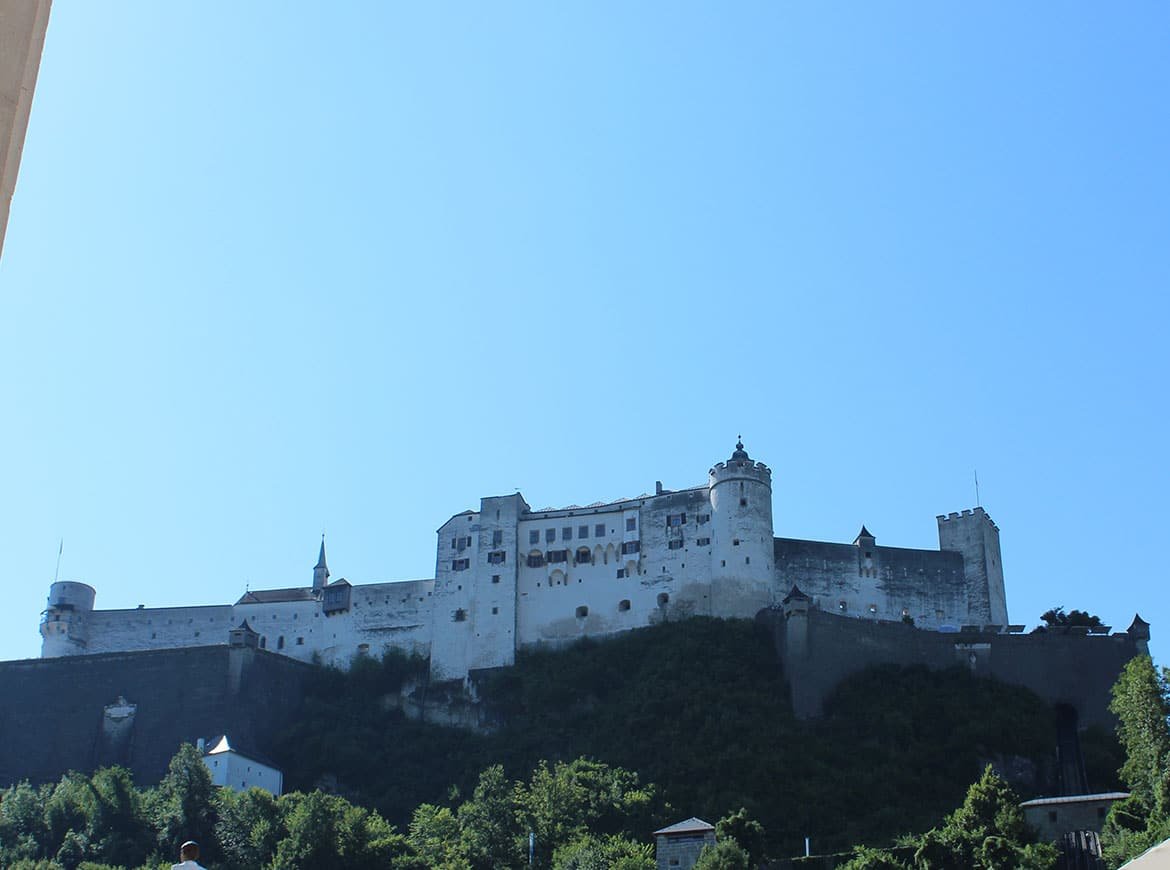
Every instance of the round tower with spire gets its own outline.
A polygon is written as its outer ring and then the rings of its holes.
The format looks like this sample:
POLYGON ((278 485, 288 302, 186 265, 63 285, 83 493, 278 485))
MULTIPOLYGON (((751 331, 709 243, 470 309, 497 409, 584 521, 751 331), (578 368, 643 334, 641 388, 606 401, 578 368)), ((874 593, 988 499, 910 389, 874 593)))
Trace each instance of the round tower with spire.
POLYGON ((709 497, 711 508, 712 568, 711 610, 713 615, 724 617, 749 617, 774 603, 772 502, 771 471, 766 465, 751 459, 740 437, 730 458, 715 465, 709 472, 709 497))

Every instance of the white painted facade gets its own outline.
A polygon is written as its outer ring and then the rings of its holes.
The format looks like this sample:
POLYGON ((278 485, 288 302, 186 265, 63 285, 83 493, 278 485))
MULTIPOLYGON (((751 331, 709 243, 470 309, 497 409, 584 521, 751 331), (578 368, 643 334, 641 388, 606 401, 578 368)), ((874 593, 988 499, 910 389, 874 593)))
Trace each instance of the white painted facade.
POLYGON ((226 735, 217 740, 203 755, 203 761, 210 771, 212 784, 242 792, 253 787, 264 789, 277 798, 282 794, 283 782, 283 774, 279 769, 242 754, 232 748, 226 735))
POLYGON ((563 644, 693 615, 752 618, 761 608, 776 607, 795 584, 809 594, 813 605, 864 618, 896 619, 909 614, 925 629, 974 621, 1007 623, 997 529, 981 508, 939 518, 940 552, 879 547, 865 529, 852 546, 773 538, 771 470, 750 458, 740 442, 729 459, 712 467, 705 485, 612 502, 533 511, 520 494, 482 498, 479 510, 457 513, 438 530, 435 579, 352 585, 343 579, 330 584, 323 543, 311 586, 249 592, 233 605, 94 611, 94 590, 81 582, 54 583, 42 622, 43 657, 227 643, 229 630, 246 621, 258 635, 258 647, 295 658, 347 666, 354 656, 396 649, 429 657, 432 674, 440 679, 463 679, 471 670, 511 665, 519 648, 563 644))

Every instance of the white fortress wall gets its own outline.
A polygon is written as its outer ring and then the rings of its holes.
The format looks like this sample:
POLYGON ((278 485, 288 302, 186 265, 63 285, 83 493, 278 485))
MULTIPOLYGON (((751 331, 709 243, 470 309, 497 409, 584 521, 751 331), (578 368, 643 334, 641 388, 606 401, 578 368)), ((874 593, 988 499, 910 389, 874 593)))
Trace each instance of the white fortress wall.
POLYGON ((231 605, 214 605, 168 608, 141 608, 122 610, 94 610, 85 617, 88 638, 85 653, 100 653, 201 646, 226 643, 232 619, 231 605))

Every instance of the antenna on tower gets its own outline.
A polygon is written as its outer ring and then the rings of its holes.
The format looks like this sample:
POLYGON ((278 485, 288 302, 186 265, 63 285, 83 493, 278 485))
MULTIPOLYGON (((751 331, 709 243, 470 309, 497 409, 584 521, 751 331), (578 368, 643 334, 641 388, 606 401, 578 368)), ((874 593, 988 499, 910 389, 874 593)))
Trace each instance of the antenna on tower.
POLYGON ((60 541, 58 557, 57 557, 55 573, 54 578, 54 583, 58 583, 60 563, 63 551, 63 537, 60 541))
POLYGON ((974 471, 974 475, 976 498, 976 506, 981 508, 981 502, 980 497, 978 476, 977 469, 974 471))

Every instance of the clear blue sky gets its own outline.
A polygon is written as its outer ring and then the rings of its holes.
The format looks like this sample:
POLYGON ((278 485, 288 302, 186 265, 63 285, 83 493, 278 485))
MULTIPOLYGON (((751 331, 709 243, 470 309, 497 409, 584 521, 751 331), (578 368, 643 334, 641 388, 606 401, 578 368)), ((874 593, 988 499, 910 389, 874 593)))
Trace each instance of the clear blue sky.
POLYGON ((63 536, 62 576, 96 586, 99 608, 230 602, 252 587, 308 584, 323 529, 334 575, 356 583, 433 576, 435 531, 451 514, 518 487, 534 507, 586 502, 699 483, 741 432, 752 454, 773 466, 776 534, 849 542, 863 522, 887 545, 937 547, 934 515, 973 506, 976 468, 986 508, 1001 528, 1011 619, 1031 625, 1051 605, 1092 610, 1121 631, 1138 611, 1153 624, 1155 657, 1169 657, 1167 397, 1170 249, 1170 6, 1163 2, 813 3, 95 3, 59 0, 54 5, 0 272, 0 548, 6 560, 0 660, 39 654, 38 622, 63 536))

